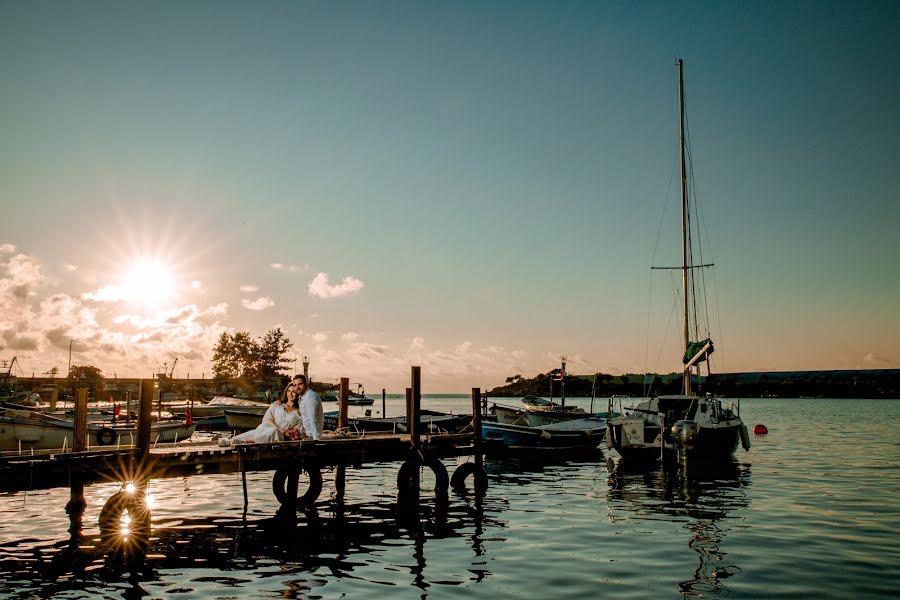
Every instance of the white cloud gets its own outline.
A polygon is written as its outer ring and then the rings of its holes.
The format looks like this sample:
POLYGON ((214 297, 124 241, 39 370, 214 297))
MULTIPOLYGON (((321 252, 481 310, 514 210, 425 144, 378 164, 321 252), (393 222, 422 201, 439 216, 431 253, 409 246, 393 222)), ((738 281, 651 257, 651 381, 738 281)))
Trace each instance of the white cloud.
POLYGON ((16 247, 14 244, 6 243, 4 244, 0 244, 0 253, 10 254, 16 251, 16 247))
POLYGON ((315 342, 320 343, 326 341, 329 337, 330 332, 318 332, 314 333, 311 337, 315 342))
POLYGON ((425 345, 425 341, 423 337, 417 336, 412 339, 409 346, 410 350, 419 350, 424 349, 425 345))
POLYGON ((297 272, 307 272, 311 270, 311 266, 307 264, 301 265, 303 266, 285 264, 283 263, 270 263, 269 268, 276 271, 297 272))
POLYGON ((329 284, 329 276, 323 272, 319 272, 309 285, 309 295, 325 299, 357 294, 365 285, 362 281, 351 276, 345 277, 341 283, 336 285, 329 284))
POLYGON ((81 294, 81 297, 86 300, 90 300, 98 302, 116 302, 125 300, 126 296, 125 291, 122 287, 114 285, 108 285, 100 288, 95 291, 81 294))
POLYGON ((870 365, 889 365, 890 363, 889 359, 875 354, 870 352, 863 357, 863 363, 870 365))
POLYGON ((258 311, 264 310, 275 306, 274 301, 269 297, 260 297, 253 301, 246 300, 242 300, 242 305, 249 310, 258 311))
POLYGON ((341 339, 345 342, 351 342, 356 340, 360 337, 357 333, 353 332, 347 332, 343 334, 342 333, 341 339))
POLYGON ((239 289, 240 289, 241 292, 250 293, 256 292, 259 291, 259 286, 255 285, 251 285, 247 284, 248 285, 241 285, 239 289))
POLYGON ((78 266, 76 265, 67 263, 63 265, 63 267, 66 271, 73 272, 78 270, 78 266))

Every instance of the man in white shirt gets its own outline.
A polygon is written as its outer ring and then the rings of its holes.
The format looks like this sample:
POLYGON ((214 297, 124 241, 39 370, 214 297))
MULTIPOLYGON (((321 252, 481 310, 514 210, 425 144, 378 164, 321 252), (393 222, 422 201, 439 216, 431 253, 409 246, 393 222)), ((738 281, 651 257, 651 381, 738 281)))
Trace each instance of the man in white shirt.
POLYGON ((324 427, 324 414, 322 402, 318 395, 310 388, 304 375, 295 375, 292 381, 297 394, 301 396, 299 407, 301 414, 302 432, 310 438, 315 440, 319 439, 324 427))

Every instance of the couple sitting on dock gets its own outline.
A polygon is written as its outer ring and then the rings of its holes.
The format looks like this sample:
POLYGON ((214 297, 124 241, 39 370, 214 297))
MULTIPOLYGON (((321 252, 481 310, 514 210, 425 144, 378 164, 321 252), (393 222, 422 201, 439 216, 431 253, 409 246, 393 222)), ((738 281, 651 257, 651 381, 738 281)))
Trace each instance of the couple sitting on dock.
POLYGON ((230 441, 231 445, 254 443, 269 443, 300 439, 301 434, 315 440, 320 438, 324 424, 324 414, 321 400, 316 393, 309 387, 305 375, 296 375, 279 398, 267 410, 260 425, 254 429, 233 437, 230 441))

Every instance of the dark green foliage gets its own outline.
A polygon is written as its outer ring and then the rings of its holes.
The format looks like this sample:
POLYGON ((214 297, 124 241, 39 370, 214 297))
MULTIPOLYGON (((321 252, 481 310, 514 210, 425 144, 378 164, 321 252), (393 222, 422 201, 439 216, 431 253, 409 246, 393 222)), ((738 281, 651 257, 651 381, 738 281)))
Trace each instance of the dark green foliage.
POLYGON ((213 369, 214 379, 218 381, 242 381, 249 382, 280 375, 289 368, 291 362, 287 358, 287 352, 293 347, 293 343, 287 338, 280 328, 267 331, 264 337, 253 340, 248 332, 222 333, 213 351, 213 369))

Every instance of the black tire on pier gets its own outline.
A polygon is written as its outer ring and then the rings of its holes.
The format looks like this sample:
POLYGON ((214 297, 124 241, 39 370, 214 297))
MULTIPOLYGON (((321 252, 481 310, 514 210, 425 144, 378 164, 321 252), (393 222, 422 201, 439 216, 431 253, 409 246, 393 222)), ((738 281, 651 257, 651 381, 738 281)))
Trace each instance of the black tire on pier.
POLYGON ((129 493, 125 491, 119 491, 108 499, 101 510, 99 517, 100 534, 105 537, 119 535, 122 531, 122 517, 125 511, 128 511, 130 520, 128 526, 128 530, 137 537, 148 536, 150 531, 150 513, 143 499, 139 498, 136 492, 129 493))
POLYGON ((443 463, 439 459, 432 457, 421 458, 420 456, 416 455, 403 463, 398 473, 398 489, 401 495, 413 488, 415 479, 413 477, 418 475, 417 471, 422 467, 427 467, 431 469, 435 476, 435 485, 434 490, 437 495, 446 494, 449 487, 449 478, 447 470, 443 463))
POLYGON ((480 495, 486 492, 488 485, 488 480, 484 468, 472 462, 467 462, 458 466, 454 472, 450 482, 453 489, 459 491, 465 490, 465 480, 471 475, 473 478, 474 489, 476 493, 480 495))
POLYGON ((273 492, 275 496, 282 505, 286 504, 291 500, 289 489, 297 490, 300 472, 305 470, 309 479, 309 484, 305 493, 301 496, 297 496, 296 502, 302 506, 313 506, 322 490, 323 482, 321 471, 318 466, 298 463, 280 467, 275 472, 273 478, 273 492))

